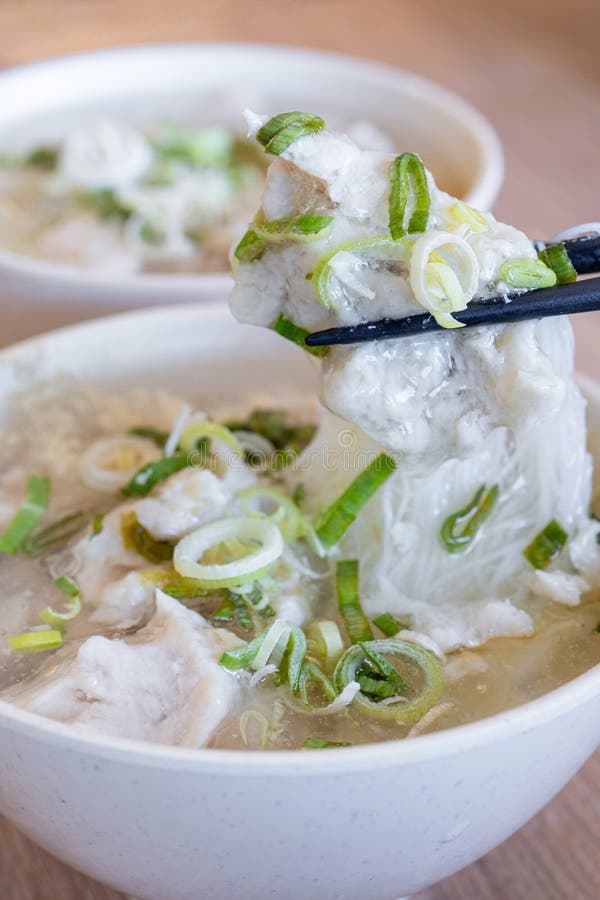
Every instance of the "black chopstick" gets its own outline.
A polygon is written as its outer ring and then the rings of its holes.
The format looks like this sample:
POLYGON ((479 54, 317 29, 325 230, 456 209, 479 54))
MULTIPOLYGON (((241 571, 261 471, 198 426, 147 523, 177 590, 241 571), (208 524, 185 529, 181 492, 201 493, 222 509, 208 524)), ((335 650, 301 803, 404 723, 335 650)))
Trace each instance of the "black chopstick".
MULTIPOLYGON (((462 312, 454 313, 454 318, 467 327, 505 323, 600 310, 600 276, 557 286, 530 291, 524 294, 495 297, 488 300, 472 303, 462 312)), ((306 345, 311 347, 357 343, 419 334, 444 330, 430 314, 408 316, 400 319, 385 319, 353 326, 327 329, 306 336, 306 345)))
POLYGON ((600 235, 594 234, 584 236, 563 241, 566 250, 571 262, 578 274, 588 274, 595 273, 600 271, 600 235))

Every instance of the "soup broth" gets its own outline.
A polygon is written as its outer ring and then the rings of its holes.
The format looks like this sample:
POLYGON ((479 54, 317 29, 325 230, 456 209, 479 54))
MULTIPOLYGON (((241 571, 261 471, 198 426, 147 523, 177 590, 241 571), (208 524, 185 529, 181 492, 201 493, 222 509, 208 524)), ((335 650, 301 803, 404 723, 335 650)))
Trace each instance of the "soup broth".
MULTIPOLYGON (((119 490, 99 492, 81 479, 82 460, 91 444, 144 428, 146 433, 169 434, 181 413, 183 400, 165 391, 140 389, 120 392, 61 383, 17 399, 12 414, 4 426, 5 437, 0 452, 0 524, 4 528, 23 496, 27 476, 35 472, 49 477, 52 487, 52 501, 40 527, 80 513, 73 532, 61 530, 57 542, 30 553, 0 556, 3 613, 1 622, 0 687, 4 699, 75 724, 78 718, 68 704, 39 706, 39 694, 72 678, 72 668, 85 641, 97 635, 135 647, 153 643, 154 605, 144 609, 135 623, 127 617, 98 621, 97 608, 82 589, 82 611, 65 625, 62 646, 43 653, 10 652, 7 642, 16 633, 45 630, 38 617, 45 607, 59 608, 65 599, 54 582, 60 575, 78 583, 82 564, 77 551, 78 543, 111 509, 125 500, 119 490)), ((205 741, 212 748, 282 750, 334 744, 354 744, 402 738, 463 724, 515 707, 567 682, 600 661, 600 596, 590 591, 576 607, 532 597, 520 601, 536 625, 532 637, 492 639, 481 647, 458 649, 445 655, 443 694, 414 722, 383 720, 360 711, 353 702, 336 710, 313 686, 307 706, 288 684, 277 684, 276 668, 222 673, 237 686, 225 712, 205 741)), ((293 557, 275 573, 266 595, 277 620, 285 614, 277 579, 294 583, 284 588, 307 613, 301 625, 308 638, 307 659, 318 658, 311 622, 335 622, 347 648, 347 620, 340 614, 335 581, 335 557, 319 556, 309 542, 297 540, 293 557)), ((206 591, 199 597, 180 597, 181 603, 202 615, 213 627, 232 632, 241 641, 251 641, 273 620, 250 607, 249 615, 224 621, 215 616, 223 602, 223 590, 206 591)), ((285 465, 258 476, 273 487, 293 493, 285 465)), ((231 410, 210 409, 211 421, 233 424, 248 421, 247 409, 231 410)), ((288 415, 288 429, 305 429, 304 440, 310 433, 309 408, 299 411, 295 405, 288 415)), ((396 668, 412 689, 419 690, 422 673, 403 658, 396 668)), ((155 571, 168 564, 142 561, 119 569, 119 577, 131 570, 155 571)), ((189 743, 186 737, 177 738, 179 725, 167 739, 150 729, 141 736, 171 743, 189 743)), ((324 672, 331 678, 334 663, 321 661, 324 672)), ((118 670, 110 674, 118 684, 121 674, 118 670)), ((292 451, 285 461, 293 469, 292 451)), ((123 675, 123 691, 131 689, 123 675)), ((212 657, 218 664, 219 654, 213 648, 212 657)), ((100 719, 93 728, 104 730, 100 719)), ((136 706, 135 695, 127 700, 136 706)), ((425 636, 415 637, 427 645, 425 636)))

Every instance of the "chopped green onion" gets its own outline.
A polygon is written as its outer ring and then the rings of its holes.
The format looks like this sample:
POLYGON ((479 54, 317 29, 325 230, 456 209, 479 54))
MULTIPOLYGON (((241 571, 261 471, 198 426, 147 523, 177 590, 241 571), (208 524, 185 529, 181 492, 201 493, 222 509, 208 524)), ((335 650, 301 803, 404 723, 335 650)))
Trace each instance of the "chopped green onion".
POLYGON ((392 266, 394 271, 399 270, 399 275, 403 267, 408 271, 407 265, 409 257, 410 246, 408 242, 395 241, 386 236, 381 235, 371 238, 363 239, 346 243, 335 248, 319 259, 312 274, 312 282, 315 295, 320 302, 327 308, 334 307, 330 283, 334 274, 333 270, 335 258, 338 254, 350 254, 356 257, 357 267, 361 265, 368 267, 375 263, 392 266))
POLYGON ((485 218, 481 213, 462 201, 458 200, 452 205, 449 210, 450 217, 460 224, 467 225, 469 229, 472 233, 480 233, 488 230, 489 226, 485 218))
POLYGON ((195 167, 208 166, 215 166, 224 167, 229 163, 234 141, 233 136, 227 129, 216 127, 208 127, 197 129, 188 128, 175 123, 163 123, 152 142, 154 151, 162 160, 166 160, 187 163, 195 167))
POLYGON ((301 512, 291 498, 278 489, 265 486, 256 486, 242 491, 238 494, 237 501, 242 512, 246 515, 259 513, 264 515, 278 527, 284 539, 289 542, 294 541, 306 533, 307 527, 301 512), (275 507, 270 513, 260 507, 266 502, 270 507, 275 507))
POLYGON ((393 637, 405 627, 391 613, 386 612, 373 619, 373 624, 388 637, 393 637))
POLYGON ((295 141, 308 135, 315 134, 325 127, 325 121, 317 115, 296 111, 276 115, 266 122, 258 131, 256 137, 259 143, 263 145, 265 152, 274 155, 280 155, 295 141))
POLYGON ((80 590, 76 583, 68 577, 63 575, 56 578, 54 583, 64 594, 72 598, 79 596, 80 590))
POLYGON ((361 606, 359 595, 358 560, 347 560, 336 563, 336 586, 339 610, 342 616, 349 636, 352 643, 356 643, 373 640, 373 636, 370 626, 361 606))
POLYGON ((55 170, 58 163, 59 154, 56 148, 48 146, 40 146, 29 153, 24 160, 25 165, 40 169, 47 172, 55 170))
POLYGON ((227 623, 232 621, 236 611, 236 605, 232 596, 230 595, 223 599, 211 617, 215 623, 227 623))
POLYGON ((158 563, 172 559, 174 551, 174 544, 168 541, 157 540, 139 521, 134 511, 122 513, 121 520, 121 532, 123 543, 126 549, 133 551, 153 563, 158 563))
POLYGON ((14 652, 22 653, 31 652, 39 652, 57 648, 61 646, 63 642, 63 637, 61 631, 53 629, 33 632, 25 632, 8 638, 8 646, 14 652))
POLYGON ((219 664, 230 671, 239 671, 248 668, 254 661, 270 629, 266 629, 250 642, 238 648, 225 651, 219 659, 219 664))
POLYGON ((63 544, 80 531, 86 523, 86 515, 82 512, 76 512, 63 517, 29 536, 24 542, 21 549, 25 556, 34 556, 57 545, 63 544))
POLYGON ((285 621, 280 619, 276 619, 267 631, 264 639, 258 652, 250 666, 257 671, 269 662, 279 665, 281 662, 287 649, 291 632, 291 626, 285 621))
POLYGON ((215 521, 200 527, 181 539, 175 547, 173 558, 174 569, 181 575, 199 580, 199 585, 209 589, 227 587, 231 588, 257 580, 266 572, 268 568, 283 553, 284 543, 280 531, 273 523, 265 519, 249 517, 233 517, 215 521), (247 554, 228 562, 213 564, 205 564, 198 562, 206 551, 225 542, 235 541, 247 546, 250 550, 247 554))
POLYGON ((0 539, 0 552, 10 555, 15 555, 20 549, 47 510, 50 500, 50 482, 48 478, 34 475, 28 477, 26 497, 18 511, 9 523, 6 530, 0 539))
POLYGON ((509 260, 500 267, 497 280, 504 281, 513 288, 526 290, 543 288, 553 286, 557 281, 557 277, 554 271, 547 266, 539 259, 522 258, 509 260))
POLYGON ((185 455, 175 455, 150 462, 140 468, 127 485, 121 491, 126 496, 134 496, 141 497, 145 496, 152 490, 154 486, 187 467, 187 460, 185 455))
POLYGON ((353 746, 350 742, 340 741, 342 742, 331 741, 319 738, 307 738, 302 747, 302 749, 310 750, 313 749, 326 749, 353 746))
POLYGON ((126 221, 131 215, 132 210, 119 197, 116 192, 111 189, 98 189, 85 192, 81 197, 82 203, 93 211, 93 213, 103 220, 110 220, 114 219, 122 221, 126 221))
POLYGON ((524 555, 531 564, 537 569, 545 569, 554 560, 559 556, 568 539, 568 534, 557 521, 553 518, 523 551, 524 555))
MULTIPOLYGON (((397 704, 384 705, 370 699, 360 691, 355 697, 353 701, 362 712, 382 720, 392 720, 400 723, 411 724, 417 721, 442 698, 444 687, 443 667, 439 659, 432 653, 417 643, 395 639, 387 639, 358 644, 346 651, 338 663, 334 673, 334 685, 340 693, 350 682, 357 681, 366 662, 375 660, 380 663, 383 654, 396 656, 408 663, 410 669, 416 664, 421 671, 422 683, 412 698, 399 694, 397 704)), ((386 670, 391 665, 386 659, 386 670)))
POLYGON ((497 500, 499 488, 495 485, 488 489, 482 485, 467 506, 446 518, 440 529, 440 539, 445 549, 452 554, 463 552, 471 545, 479 529, 491 513, 497 500))
POLYGON ((245 600, 240 594, 232 594, 231 596, 233 601, 235 613, 241 628, 248 629, 252 628, 253 623, 252 618, 245 600))
POLYGON ((309 332, 294 323, 282 314, 280 314, 272 327, 275 332, 296 344, 306 351, 317 357, 323 357, 327 355, 329 351, 329 347, 308 347, 305 342, 306 337, 308 336, 309 332))
POLYGON ((298 626, 290 625, 290 633, 285 651, 280 668, 280 679, 281 683, 288 683, 292 693, 298 693, 300 688, 302 669, 307 650, 307 642, 303 631, 298 626))
POLYGON ((190 453, 196 449, 199 441, 205 439, 211 439, 218 440, 225 444, 239 456, 243 456, 243 448, 239 441, 231 431, 225 426, 214 422, 204 420, 193 422, 185 427, 181 435, 179 442, 179 447, 183 453, 190 453))
POLYGON ((316 535, 325 546, 332 546, 336 544, 355 520, 362 508, 387 479, 392 475, 396 468, 396 461, 386 454, 381 454, 355 478, 342 494, 320 517, 315 527, 316 535))
POLYGON ((162 449, 165 445, 169 437, 168 433, 160 431, 151 427, 143 426, 136 426, 129 430, 128 434, 134 436, 149 440, 153 442, 162 449))
POLYGON ((392 664, 373 646, 373 641, 362 642, 361 647, 367 660, 391 687, 395 689, 395 693, 399 695, 405 694, 407 690, 407 686, 404 680, 399 674, 392 664))
POLYGON ((303 703, 306 707, 311 707, 309 695, 309 686, 314 682, 320 689, 328 703, 333 702, 338 695, 331 681, 323 672, 316 662, 310 660, 304 662, 300 678, 299 693, 303 703))
POLYGON ((304 484, 299 482, 295 487, 293 492, 292 499, 296 505, 296 506, 300 507, 305 499, 306 489, 304 484))
POLYGON ((261 223, 255 223, 254 228, 257 234, 267 242, 284 242, 288 241, 309 242, 321 239, 330 231, 334 220, 332 216, 313 214, 306 214, 297 216, 287 217, 261 223))
POLYGON ((39 614, 41 621, 49 625, 53 628, 62 629, 67 621, 74 619, 81 612, 82 604, 80 597, 80 590, 76 583, 66 576, 60 576, 55 579, 55 584, 64 594, 70 598, 67 608, 64 612, 57 612, 51 607, 44 608, 39 614))
POLYGON ((170 596, 180 600, 187 599, 198 599, 206 596, 209 592, 194 579, 182 577, 172 569, 158 568, 141 570, 140 574, 144 580, 153 583, 162 591, 170 596))
POLYGON ((91 532, 92 536, 96 536, 102 532, 104 523, 104 513, 98 513, 93 516, 91 524, 91 532))
POLYGON ((267 248, 266 242, 260 237, 254 227, 250 227, 243 236, 235 248, 233 255, 239 262, 246 263, 253 262, 261 258, 267 248))
POLYGON ((426 173, 422 161, 415 153, 404 153, 394 159, 392 164, 389 200, 389 230, 393 239, 397 240, 408 234, 420 233, 426 231, 429 215, 430 199, 426 173), (412 211, 407 220, 407 212, 412 189, 412 211))
POLYGON ((577 272, 573 265, 567 252, 565 244, 561 242, 549 245, 538 252, 538 259, 555 273, 558 284, 570 283, 576 281, 577 277, 577 272))
POLYGON ((259 409, 253 411, 245 420, 225 423, 231 431, 251 431, 263 437, 271 442, 277 450, 298 454, 308 445, 314 436, 317 427, 312 424, 290 425, 287 420, 287 415, 285 411, 276 409, 268 410, 259 409))
POLYGON ((310 636, 314 646, 314 651, 326 664, 335 663, 344 651, 344 642, 338 626, 336 622, 331 620, 321 620, 313 623, 311 627, 310 636))

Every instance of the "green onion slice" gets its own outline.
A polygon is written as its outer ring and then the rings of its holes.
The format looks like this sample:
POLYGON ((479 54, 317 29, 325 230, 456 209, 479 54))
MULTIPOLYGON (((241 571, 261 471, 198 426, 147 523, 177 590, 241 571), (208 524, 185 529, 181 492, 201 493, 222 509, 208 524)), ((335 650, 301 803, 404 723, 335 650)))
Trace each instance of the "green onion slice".
POLYGON ((248 263, 253 262, 261 258, 267 248, 266 242, 259 235, 252 225, 245 233, 233 251, 233 255, 240 263, 248 263))
POLYGON ((239 456, 243 456, 244 451, 242 445, 232 432, 226 426, 210 421, 202 420, 191 423, 185 427, 180 437, 179 446, 183 453, 189 453, 196 449, 199 441, 206 439, 214 439, 222 442, 232 450, 239 456))
POLYGON ((408 663, 410 671, 416 665, 420 671, 421 684, 410 698, 398 693, 398 703, 387 705, 371 700, 360 691, 355 697, 353 702, 363 712, 370 716, 383 720, 392 720, 400 723, 411 724, 417 721, 442 698, 444 687, 443 665, 435 655, 418 644, 397 639, 386 639, 357 644, 349 649, 339 661, 334 673, 334 684, 337 690, 341 691, 352 681, 359 681, 360 673, 368 663, 374 664, 388 683, 390 665, 400 680, 400 676, 388 660, 385 660, 385 672, 378 668, 386 656, 395 656, 408 663))
POLYGON ((184 455, 169 456, 149 463, 140 468, 127 485, 121 490, 125 496, 134 496, 141 497, 145 496, 152 490, 154 486, 187 467, 187 459, 184 455))
MULTIPOLYGON (((411 247, 408 241, 395 241, 384 235, 346 243, 335 248, 325 255, 317 262, 312 275, 313 290, 318 300, 327 308, 335 307, 336 293, 344 292, 335 275, 336 257, 343 254, 354 258, 357 280, 362 272, 366 274, 380 269, 389 271, 393 274, 407 274, 411 247)), ((360 292, 365 296, 375 293, 365 284, 360 286, 360 292)))
POLYGON ((309 332, 294 323, 282 314, 280 314, 272 327, 275 332, 299 346, 306 351, 317 357, 323 357, 327 355, 329 351, 329 347, 308 347, 305 342, 309 332))
POLYGON ((555 273, 557 283, 562 284, 574 282, 577 278, 577 273, 568 255, 565 244, 561 242, 549 245, 538 252, 538 257, 541 262, 555 273))
POLYGON ((342 494, 320 517, 315 527, 316 534, 321 543, 329 547, 334 546, 341 538, 354 521, 363 507, 374 494, 394 472, 396 468, 396 463, 394 459, 386 454, 381 454, 355 478, 342 494))
POLYGON ((172 559, 174 550, 174 544, 168 541, 162 541, 155 538, 139 521, 134 511, 129 511, 121 514, 121 534, 125 548, 134 552, 151 562, 158 563, 172 559))
POLYGON ((323 661, 326 666, 336 662, 344 651, 344 642, 339 628, 336 622, 332 620, 322 620, 315 622, 311 625, 309 635, 312 642, 312 651, 323 661))
POLYGON ((449 209, 449 214, 452 220, 459 224, 466 225, 472 233, 480 233, 488 230, 489 224, 483 215, 472 207, 460 200, 454 203, 449 209))
POLYGON ((393 637, 404 628, 403 624, 396 619, 391 613, 386 612, 373 619, 373 624, 387 637, 393 637))
POLYGON ((82 530, 88 519, 83 512, 76 512, 67 515, 27 537, 21 548, 24 555, 29 556, 34 556, 57 545, 63 544, 82 530))
POLYGON ((334 220, 332 216, 313 214, 306 214, 267 221, 261 224, 255 223, 254 228, 257 234, 268 242, 284 242, 288 241, 305 242, 311 242, 322 238, 330 231, 334 220))
POLYGON ((292 499, 278 489, 265 486, 258 486, 243 490, 238 495, 237 499, 240 509, 244 515, 260 514, 264 515, 278 527, 285 541, 294 541, 306 533, 307 526, 302 514, 292 499), (271 510, 265 509, 265 505, 271 510))
POLYGON ((76 583, 66 576, 60 576, 55 579, 55 585, 70 599, 65 611, 59 612, 50 607, 45 608, 38 614, 41 621, 59 630, 64 627, 65 623, 75 618, 81 612, 82 606, 79 588, 76 583))
POLYGON ((373 635, 370 626, 361 606, 359 595, 359 565, 358 560, 344 560, 338 562, 336 566, 336 586, 339 610, 342 616, 349 636, 352 643, 356 643, 373 640, 373 635))
POLYGON ((280 679, 281 683, 288 683, 293 694, 298 693, 300 687, 302 670, 307 650, 307 642, 304 632, 297 626, 291 625, 287 646, 280 667, 280 679))
POLYGON ((11 650, 18 653, 39 652, 57 648, 61 646, 63 642, 62 631, 55 629, 32 632, 25 632, 8 638, 8 645, 11 650))
POLYGON ((264 641, 269 629, 265 629, 261 634, 248 643, 238 648, 225 651, 219 659, 219 664, 230 671, 239 671, 248 668, 254 661, 264 641))
POLYGON ((301 747, 306 750, 323 749, 328 749, 352 746, 351 742, 339 741, 331 741, 319 738, 308 738, 301 747))
POLYGON ((236 611, 236 604, 234 601, 233 596, 230 595, 223 598, 223 599, 211 617, 214 622, 219 624, 222 623, 228 623, 232 621, 236 611))
POLYGON ((180 540, 175 547, 173 558, 173 566, 180 575, 196 579, 200 586, 208 589, 239 586, 256 580, 265 574, 270 565, 280 557, 284 547, 284 542, 279 528, 267 519, 252 517, 234 517, 216 521, 200 527, 180 540), (227 542, 233 542, 247 546, 249 552, 232 561, 218 564, 204 564, 199 561, 205 552, 214 547, 227 542))
POLYGON ((540 259, 521 258, 508 260, 500 268, 498 274, 498 280, 503 281, 516 289, 528 290, 549 287, 557 283, 557 274, 540 259))
POLYGON ((306 660, 303 666, 300 678, 299 691, 300 696, 305 707, 313 707, 309 695, 309 690, 312 684, 315 684, 324 696, 328 703, 335 701, 337 693, 331 681, 320 668, 317 663, 312 660, 306 660))
POLYGON ((553 518, 523 551, 524 555, 531 564, 533 566, 538 569, 543 569, 547 568, 549 564, 559 556, 568 539, 568 534, 558 522, 553 518))
POLYGON ((430 199, 426 173, 421 159, 415 153, 404 153, 392 160, 389 201, 389 229, 393 240, 398 240, 408 234, 420 233, 426 231, 429 215, 430 199))
POLYGON ((168 440, 169 434, 147 426, 138 426, 131 428, 128 432, 129 435, 138 437, 149 440, 153 442, 162 449, 168 440))
POLYGON ((440 537, 442 544, 447 551, 452 554, 464 552, 471 544, 481 526, 492 512, 498 497, 499 487, 495 485, 488 489, 482 485, 467 506, 446 518, 440 529, 440 537))
POLYGON ((324 120, 316 115, 298 111, 294 111, 276 115, 266 122, 257 132, 256 139, 263 145, 265 152, 274 155, 280 155, 295 141, 305 136, 315 134, 322 130, 325 126, 324 120))
POLYGON ((50 500, 50 482, 48 478, 34 475, 28 477, 26 497, 18 511, 9 523, 6 530, 0 539, 0 552, 10 555, 14 555, 18 552, 47 510, 50 500))

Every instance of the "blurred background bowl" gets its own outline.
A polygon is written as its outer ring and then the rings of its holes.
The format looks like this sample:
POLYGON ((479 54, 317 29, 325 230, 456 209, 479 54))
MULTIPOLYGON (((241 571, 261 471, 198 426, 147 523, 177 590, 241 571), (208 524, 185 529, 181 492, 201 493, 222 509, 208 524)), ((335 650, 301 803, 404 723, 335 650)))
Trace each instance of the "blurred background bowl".
MULTIPOLYGON (((57 143, 73 125, 99 115, 121 118, 147 129, 166 118, 192 125, 222 125, 241 132, 243 107, 270 114, 289 109, 306 109, 322 114, 331 126, 343 129, 366 118, 392 140, 398 149, 419 152, 441 186, 479 208, 491 208, 497 196, 503 178, 503 158, 498 138, 487 120, 461 97, 421 77, 374 62, 318 51, 242 43, 194 43, 129 47, 63 57, 10 70, 0 75, 0 147, 4 152, 21 151, 40 144, 57 143)), ((231 286, 228 273, 183 275, 148 274, 116 276, 35 259, 0 250, 2 344, 64 324, 134 307, 173 302, 191 302, 224 297, 231 286)))

